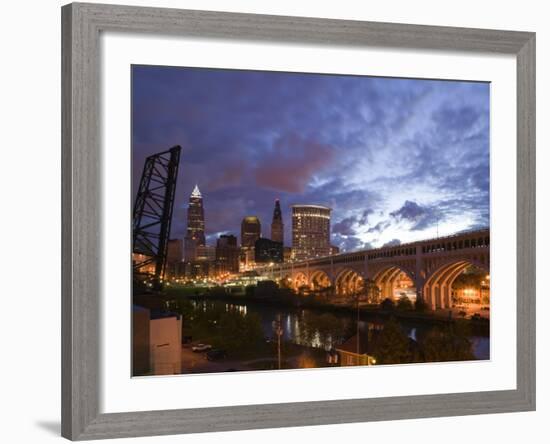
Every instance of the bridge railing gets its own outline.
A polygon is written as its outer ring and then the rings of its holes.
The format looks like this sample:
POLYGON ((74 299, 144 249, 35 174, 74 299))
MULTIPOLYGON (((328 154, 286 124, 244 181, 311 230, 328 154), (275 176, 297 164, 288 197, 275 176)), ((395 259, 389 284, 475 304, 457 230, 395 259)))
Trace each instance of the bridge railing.
POLYGON ((490 245, 490 236, 489 227, 477 230, 469 231, 465 231, 449 235, 426 240, 422 240, 390 247, 380 247, 378 248, 338 254, 298 262, 284 263, 270 267, 265 267, 257 269, 258 272, 265 273, 285 271, 289 271, 295 268, 301 268, 309 266, 313 266, 326 265, 330 263, 337 264, 354 261, 372 260, 416 255, 416 250, 418 246, 422 249, 421 253, 426 254, 437 253, 443 251, 447 251, 460 250, 468 248, 488 248, 490 245))

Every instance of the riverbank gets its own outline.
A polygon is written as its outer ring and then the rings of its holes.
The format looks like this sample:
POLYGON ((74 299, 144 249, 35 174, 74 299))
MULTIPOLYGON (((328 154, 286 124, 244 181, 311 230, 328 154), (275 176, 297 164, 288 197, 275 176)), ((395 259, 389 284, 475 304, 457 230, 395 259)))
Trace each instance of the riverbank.
POLYGON ((305 309, 321 312, 356 314, 359 309, 360 318, 372 321, 387 320, 393 317, 402 321, 420 323, 429 326, 438 326, 452 325, 458 321, 468 323, 474 335, 488 337, 490 333, 490 323, 488 319, 482 318, 453 318, 448 310, 434 312, 430 311, 402 310, 396 307, 385 309, 378 305, 360 304, 359 308, 355 304, 337 303, 331 303, 325 300, 311 296, 300 296, 287 292, 275 295, 251 296, 244 293, 228 293, 218 288, 214 289, 195 287, 171 287, 165 291, 162 297, 168 301, 181 298, 192 300, 220 300, 234 304, 246 304, 250 303, 282 308, 305 309))
POLYGON ((183 340, 182 373, 206 373, 224 371, 272 370, 278 368, 278 340, 281 340, 281 368, 307 368, 326 367, 331 361, 327 354, 357 336, 361 340, 357 342, 370 349, 362 352, 371 354, 380 363, 440 362, 458 360, 482 360, 490 358, 489 326, 487 321, 478 328, 476 320, 453 319, 438 313, 421 313, 413 310, 385 309, 375 306, 354 307, 350 305, 321 303, 308 296, 288 295, 279 299, 271 297, 254 297, 249 294, 229 294, 217 291, 171 288, 163 293, 135 295, 134 303, 171 311, 183 315, 183 340), (187 349, 198 342, 226 352, 224 358, 208 361, 205 354, 196 354, 187 349))

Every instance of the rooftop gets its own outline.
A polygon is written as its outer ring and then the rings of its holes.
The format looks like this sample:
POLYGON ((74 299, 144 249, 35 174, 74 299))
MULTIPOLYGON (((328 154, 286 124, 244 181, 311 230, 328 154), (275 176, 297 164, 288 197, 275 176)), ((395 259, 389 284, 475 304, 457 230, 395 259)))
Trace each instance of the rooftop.
POLYGON ((180 315, 177 313, 166 310, 157 309, 153 309, 150 314, 150 318, 151 320, 175 317, 179 319, 180 315))
POLYGON ((296 204, 291 206, 293 207, 291 208, 312 208, 326 210, 331 211, 331 208, 324 206, 320 205, 304 204, 296 204))
MULTIPOLYGON (((356 334, 340 345, 334 348, 338 351, 342 351, 350 353, 357 353, 357 340, 358 338, 356 334)), ((372 352, 369 341, 368 342, 366 338, 362 339, 359 343, 359 354, 367 354, 372 352)))

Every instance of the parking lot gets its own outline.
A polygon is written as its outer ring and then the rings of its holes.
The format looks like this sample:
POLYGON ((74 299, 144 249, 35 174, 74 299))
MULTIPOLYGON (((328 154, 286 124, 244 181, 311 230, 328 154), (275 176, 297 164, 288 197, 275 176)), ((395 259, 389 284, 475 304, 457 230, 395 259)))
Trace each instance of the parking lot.
POLYGON ((210 361, 206 359, 206 352, 193 352, 191 347, 182 347, 181 370, 182 373, 198 373, 221 372, 232 369, 237 370, 249 370, 246 366, 237 361, 232 361, 229 359, 224 359, 217 361, 210 361))

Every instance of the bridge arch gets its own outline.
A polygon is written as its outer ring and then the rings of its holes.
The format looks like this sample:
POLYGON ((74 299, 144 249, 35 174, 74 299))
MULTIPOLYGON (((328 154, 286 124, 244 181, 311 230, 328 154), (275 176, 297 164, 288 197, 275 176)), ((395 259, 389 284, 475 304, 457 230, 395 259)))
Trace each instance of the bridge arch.
POLYGON ((360 273, 355 270, 351 268, 345 268, 340 271, 336 277, 335 281, 336 295, 342 297, 351 296, 355 295, 359 293, 363 290, 364 286, 364 280, 360 273))
POLYGON ((423 286, 422 295, 423 299, 431 309, 448 309, 452 308, 452 298, 453 284, 460 275, 470 267, 474 267, 481 270, 489 275, 490 272, 488 263, 483 260, 478 260, 470 258, 462 258, 460 259, 450 260, 440 266, 428 275, 423 286))
POLYGON ((310 273, 310 285, 312 290, 320 290, 328 288, 332 286, 332 282, 329 276, 325 271, 321 270, 315 270, 310 273))
POLYGON ((395 264, 390 263, 374 273, 372 280, 379 290, 380 294, 380 299, 382 300, 387 298, 393 300, 395 299, 394 295, 397 284, 403 282, 409 288, 409 292, 414 292, 416 295, 416 283, 414 273, 409 270, 405 267, 395 264))
POLYGON ((293 284, 293 288, 298 291, 301 288, 309 285, 309 282, 307 277, 306 274, 302 272, 299 272, 294 275, 292 282, 293 284))
POLYGON ((293 281, 292 276, 288 273, 281 273, 281 274, 277 280, 278 285, 281 287, 288 288, 293 287, 294 282, 293 281))

